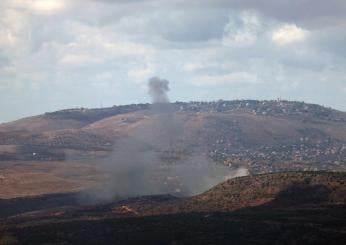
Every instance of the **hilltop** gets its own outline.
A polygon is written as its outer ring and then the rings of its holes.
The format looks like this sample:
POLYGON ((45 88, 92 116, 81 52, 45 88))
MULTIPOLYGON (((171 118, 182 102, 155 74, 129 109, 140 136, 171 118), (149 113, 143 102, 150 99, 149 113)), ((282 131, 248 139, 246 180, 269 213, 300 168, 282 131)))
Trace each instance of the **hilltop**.
MULTIPOLYGON (((317 105, 302 102, 241 100, 241 101, 193 102, 186 103, 180 102, 172 103, 174 117, 181 125, 182 130, 181 143, 183 154, 190 154, 197 150, 199 154, 203 154, 214 161, 228 166, 232 168, 245 167, 252 173, 261 173, 294 170, 345 170, 346 148, 346 113, 317 105)), ((124 138, 131 136, 137 130, 151 123, 155 118, 155 114, 150 110, 151 104, 137 104, 136 105, 116 106, 110 108, 94 109, 87 109, 83 108, 58 111, 24 119, 0 125, 0 160, 49 161, 86 158, 90 159, 106 156, 113 150, 113 144, 124 138)))

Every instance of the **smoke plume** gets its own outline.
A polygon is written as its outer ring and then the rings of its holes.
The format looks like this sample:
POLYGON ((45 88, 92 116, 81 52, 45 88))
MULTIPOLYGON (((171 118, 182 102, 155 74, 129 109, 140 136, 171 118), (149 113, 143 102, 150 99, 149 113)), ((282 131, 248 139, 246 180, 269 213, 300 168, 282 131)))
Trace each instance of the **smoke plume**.
POLYGON ((188 150, 184 142, 184 125, 174 112, 174 108, 169 102, 167 94, 169 90, 169 81, 156 77, 152 77, 148 83, 148 93, 151 97, 152 101, 152 105, 150 110, 147 115, 152 119, 145 125, 138 128, 128 137, 115 142, 113 151, 110 156, 102 165, 109 177, 103 184, 101 189, 93 193, 94 198, 101 200, 111 200, 135 196, 161 194, 193 195, 204 191, 216 184, 228 178, 238 174, 231 171, 224 166, 209 161, 202 151, 197 149, 188 150))
POLYGON ((155 77, 150 78, 148 83, 149 91, 149 95, 150 95, 152 99, 152 103, 168 103, 169 101, 167 94, 167 93, 169 90, 169 81, 155 77))

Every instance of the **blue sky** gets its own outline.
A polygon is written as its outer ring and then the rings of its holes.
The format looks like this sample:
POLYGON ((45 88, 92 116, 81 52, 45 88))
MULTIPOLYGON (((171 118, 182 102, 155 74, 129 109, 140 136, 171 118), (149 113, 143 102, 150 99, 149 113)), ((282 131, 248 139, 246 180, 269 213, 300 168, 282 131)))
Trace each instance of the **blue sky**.
POLYGON ((23 117, 66 108, 111 106, 118 104, 149 102, 146 85, 149 77, 158 76, 170 81, 170 97, 172 101, 252 99, 274 99, 279 98, 311 102, 346 110, 346 2, 342 0, 193 0, 188 1, 176 0, 113 0, 1 0, 0 5, 0 123, 23 117))

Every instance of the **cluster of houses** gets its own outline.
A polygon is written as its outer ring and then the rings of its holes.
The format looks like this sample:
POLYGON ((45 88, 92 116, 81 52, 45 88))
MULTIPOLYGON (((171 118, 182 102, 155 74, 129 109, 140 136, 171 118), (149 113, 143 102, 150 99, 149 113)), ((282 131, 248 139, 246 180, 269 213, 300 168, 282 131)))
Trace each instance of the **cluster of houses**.
POLYGON ((334 113, 335 111, 329 108, 313 104, 309 104, 302 102, 281 100, 280 99, 276 100, 267 101, 249 100, 243 100, 225 101, 221 100, 212 102, 188 102, 190 103, 179 102, 173 103, 179 111, 207 112, 213 113, 214 112, 221 112, 234 111, 241 110, 249 112, 256 115, 271 116, 303 116, 307 117, 311 116, 316 119, 338 121, 346 122, 346 118, 340 114, 334 113))
MULTIPOLYGON (((198 113, 205 112, 225 112, 242 110, 256 115, 281 116, 312 116, 316 119, 338 121, 346 122, 346 117, 334 112, 336 111, 319 105, 301 102, 276 99, 278 100, 236 100, 228 101, 222 100, 207 102, 192 101, 190 102, 176 102, 172 103, 173 107, 178 111, 185 111, 198 113)), ((106 117, 124 113, 151 109, 150 108, 151 104, 145 103, 147 104, 133 104, 129 105, 115 106, 108 108, 90 109, 80 108, 64 110, 45 114, 52 118, 74 118, 80 120, 91 121, 95 121, 106 117)))
POLYGON ((337 141, 331 141, 327 139, 325 141, 315 144, 310 144, 303 141, 299 143, 290 145, 281 145, 273 147, 267 146, 262 146, 255 149, 241 149, 233 150, 232 147, 222 147, 218 149, 210 150, 209 155, 214 161, 222 163, 232 168, 236 168, 244 165, 253 173, 258 173, 284 171, 286 168, 290 170, 336 170, 334 169, 346 170, 346 143, 342 143, 337 141))

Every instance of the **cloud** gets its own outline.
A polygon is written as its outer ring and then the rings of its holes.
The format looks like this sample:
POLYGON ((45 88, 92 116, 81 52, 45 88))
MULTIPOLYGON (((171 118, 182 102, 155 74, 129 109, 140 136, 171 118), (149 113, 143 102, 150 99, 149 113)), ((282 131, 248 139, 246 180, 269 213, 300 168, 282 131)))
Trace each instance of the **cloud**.
MULTIPOLYGON (((281 22, 294 22, 305 27, 312 28, 323 28, 327 27, 345 25, 346 15, 346 2, 342 0, 331 0, 327 1, 323 0, 265 0, 204 0, 203 5, 209 8, 217 8, 230 9, 238 11, 247 10, 255 10, 263 15, 281 22)), ((194 8, 201 6, 201 1, 197 0, 183 1, 171 1, 167 0, 166 2, 173 2, 172 4, 185 8, 189 7, 194 8)))
POLYGON ((11 8, 17 10, 31 12, 29 13, 40 15, 53 15, 61 12, 67 9, 71 6, 73 2, 76 2, 80 0, 69 1, 65 0, 3 0, 1 4, 7 8, 11 8))
POLYGON ((85 54, 70 54, 68 53, 64 55, 63 56, 60 61, 60 64, 70 66, 79 66, 87 64, 95 63, 98 61, 96 57, 92 57, 91 55, 85 54))
POLYGON ((52 13, 56 12, 61 11, 65 8, 66 8, 67 4, 65 1, 61 0, 36 0, 32 2, 31 8, 37 12, 39 13, 46 14, 52 13))
POLYGON ((183 70, 187 72, 193 72, 198 70, 203 69, 204 66, 202 64, 198 63, 187 63, 183 65, 183 70))
POLYGON ((98 107, 101 99, 104 106, 119 104, 147 102, 145 91, 140 85, 152 75, 165 77, 171 81, 172 100, 190 100, 229 99, 240 98, 269 99, 278 97, 305 100, 326 104, 341 109, 346 109, 346 100, 344 94, 346 55, 344 47, 346 35, 346 2, 337 0, 321 1, 282 0, 207 0, 203 1, 157 0, 112 1, 102 0, 45 1, 41 0, 1 0, 0 5, 0 88, 2 121, 8 121, 24 115, 20 114, 16 117, 14 111, 23 111, 28 115, 74 106, 98 107), (324 95, 328 83, 328 93, 334 95, 329 98, 324 95))
POLYGON ((15 54, 22 50, 27 45, 23 45, 23 36, 26 32, 26 28, 27 28, 30 21, 27 16, 19 11, 11 9, 6 9, 1 13, 0 24, 1 28, 0 29, 0 49, 5 51, 5 52, 9 51, 15 54))
POLYGON ((154 73, 154 69, 152 65, 147 65, 143 67, 137 67, 133 69, 131 69, 128 73, 129 78, 133 80, 135 82, 141 83, 144 85, 143 83, 148 80, 148 78, 152 76, 154 73))
POLYGON ((193 84, 199 86, 214 86, 229 85, 242 84, 246 83, 250 84, 254 84, 258 83, 258 78, 256 75, 248 73, 249 72, 235 72, 231 73, 222 75, 206 75, 199 77, 192 81, 193 84))
POLYGON ((230 46, 233 45, 242 46, 246 46, 254 44, 257 40, 262 27, 261 21, 256 13, 249 11, 245 11, 240 14, 238 22, 231 17, 229 23, 224 27, 225 33, 223 39, 223 44, 230 46))
POLYGON ((308 31, 302 29, 293 24, 285 24, 277 30, 276 30, 272 33, 271 37, 274 42, 279 45, 284 45, 302 41, 306 40, 306 39, 308 35, 308 31))

